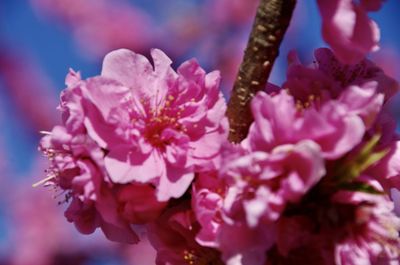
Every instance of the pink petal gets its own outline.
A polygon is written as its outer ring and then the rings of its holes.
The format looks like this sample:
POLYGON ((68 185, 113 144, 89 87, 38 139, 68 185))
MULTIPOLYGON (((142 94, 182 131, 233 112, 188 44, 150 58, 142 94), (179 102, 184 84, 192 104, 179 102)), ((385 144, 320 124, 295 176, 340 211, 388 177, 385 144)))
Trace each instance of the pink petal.
POLYGON ((178 198, 182 196, 186 191, 189 187, 191 183, 194 178, 194 173, 189 171, 186 169, 177 168, 173 167, 167 167, 167 174, 162 176, 160 179, 157 192, 157 199, 160 201, 166 201, 172 198, 178 198))
POLYGON ((117 107, 121 104, 123 99, 127 98, 129 94, 129 89, 125 86, 122 85, 117 81, 99 76, 99 77, 90 78, 86 82, 86 87, 85 94, 96 106, 102 114, 104 119, 107 119, 111 110, 117 107))
POLYGON ((143 154, 140 152, 134 152, 130 150, 122 149, 113 149, 105 158, 105 165, 110 177, 113 182, 122 184, 132 182, 130 181, 135 181, 143 183, 147 182, 163 175, 165 171, 165 166, 164 161, 160 158, 158 154, 155 150, 148 154, 143 154))
POLYGON ((107 238, 108 239, 112 241, 127 244, 135 244, 139 242, 139 237, 133 232, 129 226, 128 224, 124 227, 122 227, 118 226, 104 222, 102 222, 101 227, 101 228, 103 232, 107 238))
POLYGON ((369 19, 365 10, 360 6, 354 4, 352 0, 333 0, 329 1, 323 0, 318 0, 318 2, 323 22, 322 30, 323 36, 326 41, 332 48, 339 59, 344 63, 353 64, 359 62, 369 52, 377 49, 380 37, 379 30, 375 22, 369 19))
POLYGON ((126 49, 120 49, 111 52, 106 55, 103 61, 103 63, 101 75, 108 78, 116 80, 120 82, 124 85, 130 88, 136 89, 140 88, 144 88, 148 86, 149 81, 153 80, 152 71, 153 73, 153 68, 147 58, 142 55, 138 54, 126 49))

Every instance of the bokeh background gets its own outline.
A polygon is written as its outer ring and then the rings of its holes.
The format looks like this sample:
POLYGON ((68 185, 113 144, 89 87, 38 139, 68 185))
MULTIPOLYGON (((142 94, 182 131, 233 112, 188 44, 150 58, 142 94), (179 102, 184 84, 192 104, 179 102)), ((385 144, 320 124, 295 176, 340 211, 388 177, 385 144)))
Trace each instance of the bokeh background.
MULTIPOLYGON (((63 216, 64 205, 59 203, 57 191, 43 188, 32 188, 32 184, 45 177, 46 161, 36 152, 41 130, 49 130, 61 120, 56 109, 60 92, 64 87, 64 78, 70 67, 81 72, 84 78, 99 74, 103 57, 109 51, 120 48, 126 48, 148 55, 151 48, 161 48, 172 58, 175 66, 194 56, 208 72, 217 69, 222 72, 222 90, 228 98, 247 39, 253 16, 258 0, 0 0, 0 265, 93 265, 113 264, 154 265, 154 252, 144 238, 143 243, 133 248, 109 242, 99 232, 92 235, 79 235, 63 216)), ((319 13, 314 0, 299 0, 292 22, 281 48, 281 54, 274 67, 270 82, 281 84, 285 77, 286 65, 286 55, 290 49, 296 49, 304 62, 311 62, 314 49, 326 45, 321 38, 319 13)), ((382 38, 380 51, 371 55, 372 59, 384 69, 388 75, 400 80, 400 1, 388 0, 381 11, 371 15, 380 25, 382 38)), ((393 105, 393 111, 400 118, 400 106, 396 106, 397 98, 393 105)))

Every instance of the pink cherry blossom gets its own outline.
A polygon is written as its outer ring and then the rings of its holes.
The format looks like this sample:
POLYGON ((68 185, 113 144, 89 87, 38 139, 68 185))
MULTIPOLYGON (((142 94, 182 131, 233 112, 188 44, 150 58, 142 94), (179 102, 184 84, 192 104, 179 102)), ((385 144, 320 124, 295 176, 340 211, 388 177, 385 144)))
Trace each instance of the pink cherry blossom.
POLYGON ((351 85, 358 86, 362 88, 366 85, 372 82, 376 82, 376 93, 383 93, 386 101, 399 91, 400 87, 397 81, 389 76, 373 62, 367 59, 363 59, 359 63, 352 65, 348 65, 341 63, 335 55, 328 49, 324 48, 320 48, 315 51, 315 55, 316 63, 315 67, 324 73, 343 89, 345 89, 351 85))
POLYGON ((225 215, 234 220, 241 216, 243 216, 247 225, 251 227, 255 227, 261 223, 266 222, 276 221, 285 208, 286 204, 299 202, 302 197, 309 190, 324 176, 325 172, 324 164, 319 146, 312 141, 304 140, 295 145, 284 145, 278 146, 269 152, 257 151, 244 155, 239 152, 235 160, 231 156, 227 156, 229 160, 225 161, 221 173, 223 178, 225 178, 229 187, 225 198, 223 207, 225 215))
POLYGON ((220 226, 223 222, 222 217, 223 200, 225 196, 227 187, 223 179, 218 178, 218 171, 213 171, 211 172, 205 172, 198 175, 192 187, 192 208, 195 214, 197 222, 200 224, 200 230, 196 236, 196 240, 200 245, 210 247, 217 248, 219 244, 218 239, 219 230, 220 226))
POLYGON ((83 123, 84 119, 82 88, 85 84, 78 73, 70 71, 66 79, 67 88, 62 92, 60 105, 63 121, 63 126, 57 126, 42 138, 39 148, 50 161, 50 166, 47 171, 48 177, 44 180, 47 185, 52 185, 59 189, 66 195, 62 203, 71 201, 65 215, 68 221, 73 222, 79 231, 86 234, 91 233, 99 226, 110 240, 133 243, 137 241, 137 237, 130 227, 128 222, 122 218, 118 212, 118 204, 115 197, 114 192, 104 166, 104 152, 87 134, 83 123))
POLYGON ((290 64, 287 81, 282 85, 286 91, 276 92, 268 94, 261 92, 252 100, 252 110, 256 119, 250 130, 249 137, 243 142, 256 150, 269 150, 278 144, 294 143, 302 139, 311 139, 320 145, 325 158, 335 159, 343 155, 351 150, 362 141, 363 136, 367 130, 373 127, 384 105, 399 89, 399 84, 393 79, 387 76, 370 61, 365 60, 356 65, 351 66, 341 64, 328 49, 320 49, 315 52, 316 60, 312 67, 306 67, 301 64, 294 53, 290 53, 289 60, 290 64))
POLYGON ((61 202, 68 202, 72 199, 71 203, 65 213, 67 220, 74 223, 77 228, 81 233, 88 234, 93 232, 97 227, 101 228, 107 237, 111 240, 132 243, 137 241, 137 237, 130 227, 128 223, 120 217, 117 211, 117 203, 110 189, 105 181, 102 163, 101 159, 104 155, 101 149, 90 139, 85 135, 73 135, 67 132, 64 126, 56 126, 49 135, 43 137, 40 144, 40 148, 44 154, 48 157, 51 163, 48 171, 48 175, 46 185, 53 185, 59 188, 65 192, 65 199, 61 202))
POLYGON ((266 261, 266 253, 274 244, 276 239, 275 234, 275 226, 273 223, 252 228, 243 225, 239 223, 234 223, 230 224, 225 222, 221 225, 219 235, 219 249, 222 253, 222 258, 227 265, 264 265, 266 261))
MULTIPOLYGON (((356 191, 342 190, 335 193, 329 198, 321 198, 303 202, 302 206, 285 214, 287 215, 278 221, 277 239, 277 248, 268 253, 270 264, 338 264, 342 265, 359 264, 399 264, 399 240, 398 235, 400 227, 400 220, 393 212, 393 204, 386 196, 378 194, 372 194, 356 191)), ((378 190, 383 191, 377 182, 366 181, 378 190)), ((365 181, 366 177, 360 177, 360 180, 365 181)))
POLYGON ((60 100, 60 104, 58 108, 61 112, 63 125, 64 125, 67 131, 74 133, 85 134, 86 132, 83 124, 84 114, 83 106, 82 99, 83 101, 81 87, 85 84, 81 79, 80 73, 74 71, 70 69, 65 81, 67 86, 67 88, 61 92, 60 100))
POLYGON ((295 145, 286 145, 278 146, 270 152, 251 152, 240 146, 225 146, 223 154, 222 167, 217 178, 215 171, 199 175, 193 187, 192 198, 192 206, 201 228, 195 239, 200 245, 219 249, 222 253, 222 258, 227 264, 260 265, 264 264, 266 251, 272 247, 275 241, 274 223, 284 211, 287 204, 299 202, 304 195, 320 180, 325 173, 322 157, 319 146, 311 141, 303 141, 295 145))
MULTIPOLYGON (((224 201, 228 187, 224 179, 217 176, 217 172, 206 172, 208 173, 199 174, 193 186, 192 199, 192 208, 195 214, 196 219, 201 227, 196 236, 196 241, 200 246, 216 248, 220 251, 225 264, 235 265, 242 264, 252 265, 261 264, 265 261, 265 251, 271 247, 275 240, 274 233, 274 226, 271 222, 268 226, 262 225, 255 227, 249 227, 242 218, 234 220, 226 217, 223 208, 224 201)), ((228 157, 237 156, 239 152, 227 153, 228 157)))
POLYGON ((376 51, 379 47, 380 32, 378 26, 373 20, 368 17, 367 11, 375 11, 379 9, 383 1, 381 0, 367 0, 363 1, 343 0, 317 0, 322 19, 322 34, 325 40, 332 48, 337 56, 343 63, 352 64, 357 63, 362 60, 369 51, 376 51))
POLYGON ((366 59, 354 65, 345 65, 339 62, 329 49, 318 49, 315 53, 315 60, 312 66, 308 67, 301 65, 294 52, 289 55, 290 66, 288 72, 288 78, 283 86, 288 89, 289 93, 296 99, 296 104, 322 110, 327 102, 335 101, 344 107, 348 115, 358 115, 363 121, 366 129, 365 134, 367 138, 372 135, 380 135, 380 140, 376 150, 382 150, 386 149, 389 151, 385 158, 369 169, 368 174, 375 177, 384 186, 386 191, 393 187, 398 186, 397 181, 399 170, 397 155, 397 145, 398 137, 395 131, 396 125, 388 110, 390 101, 399 89, 399 84, 393 79, 388 76, 378 67, 372 62, 366 59))
POLYGON ((217 72, 206 74, 194 60, 187 61, 179 67, 177 73, 170 67, 171 61, 162 51, 154 49, 151 53, 154 61, 154 68, 145 57, 127 50, 117 50, 107 55, 103 63, 102 75, 87 80, 85 92, 86 98, 85 107, 88 111, 85 123, 88 133, 100 146, 108 151, 104 159, 105 166, 113 182, 122 184, 134 181, 141 183, 151 183, 157 187, 157 200, 165 201, 172 197, 178 198, 186 191, 193 179, 195 171, 214 169, 219 160, 220 145, 226 137, 227 120, 224 116, 226 107, 224 99, 218 89, 220 76, 217 72))
POLYGON ((130 224, 143 224, 157 219, 167 204, 169 197, 180 197, 188 188, 194 177, 194 172, 216 169, 220 161, 220 146, 226 137, 225 101, 218 89, 220 75, 216 72, 206 74, 193 59, 180 66, 177 74, 170 66, 171 62, 165 54, 158 50, 153 50, 154 68, 145 57, 126 50, 119 50, 108 55, 104 61, 102 75, 85 80, 81 79, 80 74, 71 70, 66 79, 67 88, 62 92, 60 107, 63 125, 57 126, 41 140, 40 149, 50 160, 49 176, 43 181, 48 185, 53 185, 65 192, 65 201, 70 203, 65 215, 69 221, 74 223, 81 233, 91 233, 99 226, 109 239, 129 243, 137 242, 138 238, 131 228, 130 224))
POLYGON ((399 89, 399 84, 393 79, 388 76, 378 67, 372 62, 366 59, 354 65, 345 65, 339 62, 329 49, 322 48, 315 51, 315 59, 314 64, 308 67, 302 65, 293 51, 289 56, 290 66, 288 70, 287 79, 283 87, 288 89, 291 95, 293 95, 299 105, 304 106, 313 105, 317 107, 328 101, 333 99, 339 101, 347 107, 349 113, 356 114, 362 118, 367 128, 371 127, 382 106, 383 102, 387 102, 399 89))
MULTIPOLYGON (((380 194, 376 195, 363 192, 340 191, 332 196, 332 202, 339 205, 348 204, 355 208, 353 218, 355 219, 352 224, 342 228, 344 230, 342 236, 347 235, 345 239, 342 238, 335 246, 335 259, 337 264, 353 264, 357 263, 374 264, 400 264, 400 252, 399 254, 400 244, 399 234, 400 228, 400 218, 393 213, 394 207, 393 202, 389 200, 388 196, 380 194)), ((359 180, 369 184, 381 193, 383 190, 379 183, 365 176, 361 176, 359 180)))
POLYGON ((321 148, 324 158, 335 159, 348 152, 360 143, 365 132, 365 126, 359 116, 348 112, 347 106, 340 102, 336 101, 330 101, 317 108, 313 106, 304 108, 295 103, 295 99, 284 90, 274 95, 269 95, 263 92, 259 92, 254 98, 252 102, 252 110, 255 120, 250 129, 248 137, 244 140, 243 144, 247 146, 252 150, 256 151, 260 150, 269 151, 275 147, 283 144, 296 143, 304 139, 309 139, 315 141, 321 148))
POLYGON ((360 192, 347 192, 343 191, 336 194, 332 199, 335 202, 341 204, 345 203, 356 207, 354 215, 354 223, 343 228, 345 235, 343 239, 339 239, 334 250, 336 264, 340 265, 361 264, 400 264, 400 252, 399 254, 400 244, 399 234, 400 228, 400 218, 396 216, 393 212, 394 207, 392 202, 386 197, 382 195, 372 195, 360 192))

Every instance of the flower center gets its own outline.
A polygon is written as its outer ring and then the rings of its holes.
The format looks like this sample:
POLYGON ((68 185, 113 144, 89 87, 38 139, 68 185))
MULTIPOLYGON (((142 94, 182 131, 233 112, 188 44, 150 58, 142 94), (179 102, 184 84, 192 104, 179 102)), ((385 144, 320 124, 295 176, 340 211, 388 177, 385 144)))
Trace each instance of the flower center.
POLYGON ((312 94, 308 96, 308 98, 301 100, 300 99, 296 100, 296 108, 298 111, 302 111, 309 108, 311 106, 318 106, 320 102, 320 97, 312 94))
POLYGON ((185 262, 189 265, 223 265, 218 253, 216 251, 207 248, 199 253, 193 250, 184 250, 183 254, 183 258, 185 262))
POLYGON ((153 146, 157 148, 165 149, 165 146, 169 145, 172 139, 170 137, 166 137, 162 135, 165 129, 170 128, 179 131, 181 130, 181 126, 176 120, 176 118, 172 118, 168 116, 164 115, 160 115, 151 118, 148 120, 148 124, 146 126, 145 137, 148 142, 153 146))
POLYGON ((162 135, 166 129, 171 129, 175 131, 182 132, 186 132, 186 128, 179 123, 178 120, 181 116, 182 108, 178 108, 171 106, 175 98, 169 94, 163 106, 158 106, 152 109, 148 113, 148 118, 144 121, 146 122, 144 136, 148 143, 150 143, 154 147, 159 149, 165 152, 165 147, 170 144, 173 140, 173 135, 162 135))

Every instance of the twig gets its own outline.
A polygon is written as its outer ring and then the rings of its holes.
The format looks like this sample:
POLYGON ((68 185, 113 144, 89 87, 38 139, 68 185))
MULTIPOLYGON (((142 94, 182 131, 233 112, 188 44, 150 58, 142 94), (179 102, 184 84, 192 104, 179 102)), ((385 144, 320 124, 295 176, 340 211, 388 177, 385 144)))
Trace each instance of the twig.
POLYGON ((263 90, 265 87, 275 60, 279 53, 279 48, 284 35, 289 25, 296 2, 296 0, 260 0, 252 30, 250 36, 233 90, 230 100, 228 104, 227 115, 230 125, 229 141, 237 143, 246 137, 251 123, 253 119, 250 109, 250 101, 258 91, 263 90))

